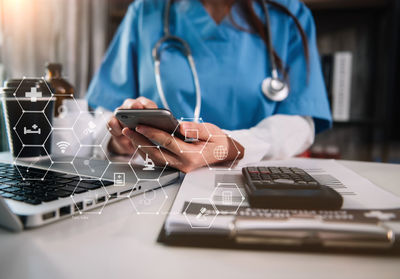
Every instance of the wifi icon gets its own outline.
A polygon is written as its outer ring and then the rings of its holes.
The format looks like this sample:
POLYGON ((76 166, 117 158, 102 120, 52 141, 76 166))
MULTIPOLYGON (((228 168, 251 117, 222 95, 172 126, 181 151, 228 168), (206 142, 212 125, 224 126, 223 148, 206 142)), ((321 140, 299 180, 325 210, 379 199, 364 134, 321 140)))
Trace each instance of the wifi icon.
POLYGON ((57 147, 60 149, 61 153, 65 153, 66 149, 71 145, 69 142, 64 141, 60 141, 56 143, 57 147))

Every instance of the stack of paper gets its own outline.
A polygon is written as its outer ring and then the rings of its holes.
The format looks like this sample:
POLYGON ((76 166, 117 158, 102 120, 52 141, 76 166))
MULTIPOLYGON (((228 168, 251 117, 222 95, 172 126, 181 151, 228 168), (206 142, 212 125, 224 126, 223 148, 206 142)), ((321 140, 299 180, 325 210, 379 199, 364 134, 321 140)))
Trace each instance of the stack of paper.
MULTIPOLYGON (((309 215, 313 211, 289 210, 273 210, 251 209, 246 201, 240 169, 232 170, 224 170, 216 168, 212 170, 206 169, 201 169, 186 175, 181 187, 165 223, 165 231, 167 235, 173 232, 201 233, 226 234, 231 231, 233 222, 236 216, 280 218, 284 219, 293 216, 309 215)), ((333 188, 341 194, 344 200, 343 209, 349 211, 327 212, 320 212, 326 219, 345 220, 351 221, 356 214, 356 210, 371 210, 370 216, 366 214, 357 217, 368 221, 371 215, 371 220, 376 222, 376 217, 388 221, 400 218, 390 213, 385 213, 385 210, 400 209, 400 198, 384 190, 333 160, 320 160, 300 159, 299 158, 281 161, 271 161, 259 162, 258 166, 279 166, 298 167, 304 169, 321 183, 333 188)), ((308 225, 303 222, 301 226, 308 225)), ((396 227, 399 227, 398 221, 396 227)))

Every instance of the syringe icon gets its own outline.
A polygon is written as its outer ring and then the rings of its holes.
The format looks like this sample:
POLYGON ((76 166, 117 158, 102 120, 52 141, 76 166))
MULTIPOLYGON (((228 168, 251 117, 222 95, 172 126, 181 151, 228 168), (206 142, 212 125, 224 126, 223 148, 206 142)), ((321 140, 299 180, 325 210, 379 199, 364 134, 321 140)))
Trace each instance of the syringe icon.
POLYGON ((203 220, 206 218, 204 217, 208 215, 206 214, 205 214, 207 210, 205 207, 202 207, 196 217, 197 220, 203 220))

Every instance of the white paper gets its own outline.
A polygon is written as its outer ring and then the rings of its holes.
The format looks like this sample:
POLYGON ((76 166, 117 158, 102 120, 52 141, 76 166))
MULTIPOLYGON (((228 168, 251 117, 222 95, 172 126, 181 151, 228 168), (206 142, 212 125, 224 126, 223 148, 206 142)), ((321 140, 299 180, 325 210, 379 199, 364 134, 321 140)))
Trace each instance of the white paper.
MULTIPOLYGON (((241 177, 241 170, 237 169, 229 171, 216 168, 212 170, 203 168, 186 175, 184 180, 166 221, 166 231, 194 231, 201 229, 204 234, 208 231, 214 233, 218 231, 225 232, 229 230, 229 225, 236 215, 227 215, 222 213, 215 215, 207 216, 188 214, 184 215, 185 209, 185 202, 188 203, 210 204, 214 203, 216 208, 223 203, 222 193, 225 189, 216 189, 218 182, 230 187, 235 184, 239 186, 232 198, 232 204, 239 207, 248 206, 247 202, 240 199, 240 195, 246 196, 243 188, 241 177), (208 222, 212 225, 207 226, 208 222)), ((333 188, 342 195, 344 201, 342 209, 373 209, 378 210, 400 208, 400 198, 375 185, 368 180, 362 177, 351 170, 341 165, 333 160, 305 159, 296 158, 288 160, 259 162, 256 166, 274 166, 297 167, 302 168, 319 181, 328 186, 333 188)), ((208 215, 206 210, 204 215, 208 215)))

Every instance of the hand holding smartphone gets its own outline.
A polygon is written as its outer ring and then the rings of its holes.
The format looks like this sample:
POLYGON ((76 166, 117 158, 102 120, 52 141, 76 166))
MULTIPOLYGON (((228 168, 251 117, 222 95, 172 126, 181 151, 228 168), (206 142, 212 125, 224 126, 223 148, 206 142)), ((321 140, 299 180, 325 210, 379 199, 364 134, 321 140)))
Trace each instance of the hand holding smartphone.
POLYGON ((134 131, 138 124, 153 127, 162 130, 171 134, 175 132, 177 135, 175 136, 180 136, 179 129, 176 129, 179 124, 178 120, 174 117, 170 111, 166 109, 118 109, 115 113, 115 117, 125 126, 134 131))
POLYGON ((178 122, 169 110, 163 109, 138 107, 138 109, 120 109, 115 112, 113 119, 119 127, 124 126, 122 133, 124 137, 118 140, 129 139, 135 149, 141 147, 162 147, 162 153, 160 154, 161 149, 153 148, 148 148, 145 154, 141 152, 142 157, 149 156, 156 165, 164 166, 166 161, 169 166, 180 170, 186 173, 198 168, 224 162, 232 162, 232 164, 243 157, 244 149, 240 144, 225 134, 225 132, 215 125, 208 123, 186 122, 178 122), (225 157, 221 159, 215 157, 215 150, 224 147, 225 157))

